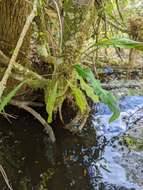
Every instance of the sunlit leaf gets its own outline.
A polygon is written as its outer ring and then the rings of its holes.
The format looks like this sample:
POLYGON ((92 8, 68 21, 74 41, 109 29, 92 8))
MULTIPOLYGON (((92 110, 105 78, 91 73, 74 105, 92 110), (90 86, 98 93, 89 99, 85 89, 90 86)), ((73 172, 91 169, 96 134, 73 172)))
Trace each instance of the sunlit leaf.
POLYGON ((82 114, 83 113, 86 111, 88 103, 87 105, 87 101, 84 94, 83 93, 79 88, 69 82, 69 85, 72 91, 74 96, 75 96, 75 100, 77 105, 79 108, 82 114))
POLYGON ((89 49, 95 47, 93 46, 104 47, 111 47, 109 46, 113 47, 116 47, 128 49, 132 49, 133 48, 143 51, 143 42, 140 42, 124 38, 113 38, 111 39, 103 39, 97 43, 93 44, 89 49))
POLYGON ((86 83, 81 76, 80 79, 79 77, 81 87, 86 93, 86 95, 92 99, 92 101, 96 103, 97 102, 99 102, 99 96, 97 96, 94 92, 93 88, 86 83))
POLYGON ((111 122, 115 120, 119 117, 120 113, 120 111, 118 107, 116 99, 112 94, 112 93, 107 91, 103 89, 100 83, 100 81, 96 80, 94 76, 94 75, 91 70, 87 69, 83 69, 80 65, 76 65, 74 66, 79 75, 84 79, 86 79, 94 90, 96 94, 100 97, 101 102, 102 102, 107 105, 108 105, 109 108, 113 113, 109 120, 109 122, 111 122))
POLYGON ((57 88, 58 84, 56 81, 56 83, 52 89, 50 91, 47 98, 46 103, 46 110, 48 114, 48 123, 51 123, 52 121, 52 114, 54 110, 54 107, 57 95, 57 88))
POLYGON ((10 92, 7 94, 9 95, 7 95, 3 98, 1 103, 0 104, 0 112, 2 112, 7 104, 11 101, 11 99, 15 96, 17 92, 26 82, 26 80, 22 82, 18 85, 10 92))

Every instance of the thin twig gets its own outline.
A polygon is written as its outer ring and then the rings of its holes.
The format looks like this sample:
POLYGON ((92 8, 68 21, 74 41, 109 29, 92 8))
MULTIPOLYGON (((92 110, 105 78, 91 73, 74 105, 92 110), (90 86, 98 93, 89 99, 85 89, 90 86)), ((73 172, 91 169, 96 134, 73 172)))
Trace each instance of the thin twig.
POLYGON ((2 166, 1 164, 0 166, 0 171, 4 179, 7 186, 10 190, 12 190, 14 189, 10 186, 8 178, 5 171, 2 166))
POLYGON ((49 136, 52 142, 54 143, 56 140, 54 133, 51 127, 40 114, 30 107, 28 106, 24 103, 20 101, 14 100, 13 99, 10 103, 15 106, 16 106, 25 110, 31 114, 42 124, 45 129, 45 131, 49 136))
MULTIPOLYGON (((117 25, 111 21, 109 20, 107 20, 108 24, 109 24, 116 29, 124 33, 128 33, 128 29, 121 27, 123 26, 117 25)), ((103 18, 102 18, 103 20, 105 19, 103 18)))
POLYGON ((119 2, 120 1, 116 0, 116 6, 120 17, 123 23, 124 23, 124 19, 120 9, 119 2))
POLYGON ((21 101, 21 103, 27 106, 38 107, 44 107, 44 104, 39 102, 27 101, 21 101))
POLYGON ((17 118, 17 116, 12 114, 9 114, 3 111, 1 114, 5 119, 8 119, 6 120, 10 123, 12 123, 10 119, 10 118, 15 119, 17 118))
POLYGON ((0 83, 0 101, 1 99, 1 98, 6 87, 7 81, 10 75, 13 68, 13 66, 16 61, 18 54, 23 43, 25 37, 28 31, 31 24, 37 13, 38 0, 35 0, 33 6, 33 8, 30 15, 27 18, 26 22, 20 35, 19 39, 15 48, 12 56, 10 60, 9 64, 5 73, 0 83))

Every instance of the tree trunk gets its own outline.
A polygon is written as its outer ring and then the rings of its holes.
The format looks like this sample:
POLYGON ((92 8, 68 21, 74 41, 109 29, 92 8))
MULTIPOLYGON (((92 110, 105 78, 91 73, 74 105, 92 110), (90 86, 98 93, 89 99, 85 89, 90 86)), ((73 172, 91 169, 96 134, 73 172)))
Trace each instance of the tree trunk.
MULTIPOLYGON (((31 4, 24 0, 4 0, 0 1, 0 50, 2 50, 7 56, 11 57, 11 55, 14 49, 19 38, 21 32, 25 23, 26 19, 30 12, 31 8, 31 4)), ((30 41, 31 34, 30 29, 25 39, 19 55, 19 58, 22 59, 26 57, 28 52, 30 41)))

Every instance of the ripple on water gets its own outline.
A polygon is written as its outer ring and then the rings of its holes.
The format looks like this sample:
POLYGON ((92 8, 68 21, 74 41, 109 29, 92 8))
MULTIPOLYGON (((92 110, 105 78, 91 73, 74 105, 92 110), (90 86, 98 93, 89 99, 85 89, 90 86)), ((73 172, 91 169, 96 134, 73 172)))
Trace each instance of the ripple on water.
MULTIPOLYGON (((101 145, 100 140, 102 136, 105 136, 106 140, 105 146, 101 146, 103 147, 102 153, 98 159, 94 160, 89 167, 89 173, 92 185, 93 185, 93 189, 105 189, 103 190, 112 189, 116 190, 118 189, 139 190, 143 190, 143 140, 142 143, 142 149, 132 149, 127 143, 124 138, 127 134, 128 136, 132 135, 132 138, 143 139, 143 130, 141 130, 143 125, 143 96, 129 96, 123 98, 119 101, 119 105, 121 110, 121 115, 119 119, 111 124, 108 124, 108 120, 111 114, 109 109, 103 104, 99 104, 97 110, 96 114, 93 116, 93 120, 94 126, 97 130, 98 139, 98 143, 101 145), (129 129, 130 127, 138 129, 135 130, 129 129), (138 120, 141 122, 134 122, 138 120), (129 117, 128 122, 126 121, 129 117)), ((139 141, 136 141, 135 147, 139 146, 138 145, 139 141)))

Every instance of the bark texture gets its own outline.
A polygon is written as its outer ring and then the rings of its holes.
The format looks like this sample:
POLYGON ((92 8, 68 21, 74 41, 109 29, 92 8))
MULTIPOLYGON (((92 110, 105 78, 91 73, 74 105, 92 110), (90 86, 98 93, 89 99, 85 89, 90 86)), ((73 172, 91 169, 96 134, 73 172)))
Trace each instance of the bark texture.
MULTIPOLYGON (((2 0, 0 3, 0 50, 2 50, 7 56, 11 56, 12 52, 15 47, 18 40, 23 27, 25 23, 26 19, 30 12, 32 7, 31 4, 24 0, 2 0)), ((25 57, 28 51, 30 40, 30 38, 31 34, 30 29, 24 41, 19 58, 25 57)))

